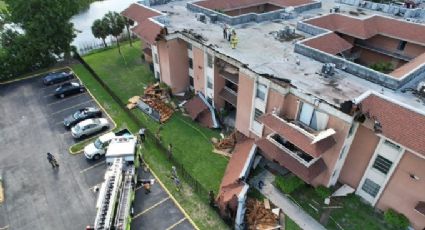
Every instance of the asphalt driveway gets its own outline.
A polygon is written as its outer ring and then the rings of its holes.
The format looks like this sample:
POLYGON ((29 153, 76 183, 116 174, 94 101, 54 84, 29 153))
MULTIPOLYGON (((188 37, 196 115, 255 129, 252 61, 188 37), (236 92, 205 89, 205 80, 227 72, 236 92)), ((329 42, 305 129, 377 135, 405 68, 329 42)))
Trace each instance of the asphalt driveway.
POLYGON ((92 224, 95 216, 95 210, 96 194, 89 189, 102 181, 105 168, 104 163, 87 161, 81 155, 73 156, 68 153, 68 148, 76 142, 65 128, 61 122, 65 116, 82 107, 96 105, 95 101, 86 93, 68 97, 64 99, 57 99, 52 94, 56 86, 42 86, 40 76, 0 86, 0 174, 3 178, 3 185, 5 189, 5 202, 0 208, 0 229, 9 226, 9 229, 47 230, 52 229, 84 229, 87 225, 92 224), (55 155, 60 165, 59 170, 53 170, 46 159, 46 152, 50 152, 55 155))
MULTIPOLYGON (((95 206, 98 194, 93 189, 103 182, 106 166, 104 160, 92 161, 86 160, 83 155, 72 155, 68 153, 69 147, 77 141, 72 138, 70 131, 65 129, 62 123, 64 117, 76 110, 88 106, 98 106, 88 92, 61 99, 53 97, 54 89, 58 86, 42 86, 40 76, 0 86, 0 175, 3 179, 3 185, 5 189, 5 201, 0 208, 0 229, 35 230, 65 230, 84 229, 88 225, 93 225, 96 212, 95 206), (46 158, 46 151, 54 154, 60 165, 59 169, 52 169, 46 158)), ((143 188, 137 187, 133 210, 132 229, 152 229, 156 230, 189 229, 195 229, 158 182, 154 183, 150 194, 146 194, 143 188)), ((151 173, 139 170, 139 178, 152 179, 151 173)))

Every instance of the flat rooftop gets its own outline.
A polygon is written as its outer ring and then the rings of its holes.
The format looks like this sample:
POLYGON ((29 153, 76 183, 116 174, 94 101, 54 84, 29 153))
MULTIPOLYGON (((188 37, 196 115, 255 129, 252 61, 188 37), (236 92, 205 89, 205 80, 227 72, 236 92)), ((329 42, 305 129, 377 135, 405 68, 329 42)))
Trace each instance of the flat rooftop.
MULTIPOLYGON (((370 90, 382 93, 387 96, 421 110, 425 110, 425 102, 410 91, 403 93, 407 88, 415 88, 420 79, 414 79, 397 90, 392 90, 337 69, 335 75, 328 77, 320 75, 323 63, 294 52, 295 43, 312 36, 301 31, 295 30, 298 38, 288 41, 282 41, 276 38, 276 34, 287 26, 296 30, 297 22, 326 14, 336 5, 332 0, 324 0, 321 8, 304 12, 289 20, 276 20, 257 23, 253 22, 232 26, 236 31, 239 41, 235 50, 231 48, 229 42, 223 38, 223 23, 204 23, 197 20, 196 13, 189 11, 185 5, 190 1, 175 1, 162 5, 152 6, 153 9, 167 13, 168 17, 166 25, 169 34, 179 33, 197 40, 202 36, 202 43, 212 48, 217 52, 232 58, 247 66, 251 70, 259 74, 271 75, 279 79, 290 80, 292 85, 301 90, 326 101, 338 107, 346 100, 352 100, 370 90)), ((340 5, 340 14, 347 14, 358 8, 347 5, 340 5)), ((378 12, 362 10, 362 14, 357 17, 361 18, 369 17, 378 12)))

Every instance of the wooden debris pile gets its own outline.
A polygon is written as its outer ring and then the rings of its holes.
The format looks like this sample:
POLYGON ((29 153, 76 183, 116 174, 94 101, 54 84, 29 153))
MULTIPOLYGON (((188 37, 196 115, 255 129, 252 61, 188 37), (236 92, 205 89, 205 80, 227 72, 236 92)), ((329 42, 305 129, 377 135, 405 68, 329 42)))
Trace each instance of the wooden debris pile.
POLYGON ((245 217, 247 225, 249 230, 266 229, 272 229, 278 226, 278 219, 277 221, 278 216, 271 211, 270 206, 266 207, 264 206, 267 206, 267 202, 265 203, 259 201, 255 199, 248 199, 246 203, 246 212, 245 217))
POLYGON ((128 100, 127 108, 131 110, 136 107, 138 102, 141 100, 155 110, 160 113, 160 122, 163 123, 170 119, 175 110, 164 101, 169 101, 170 96, 168 90, 160 87, 160 83, 156 83, 147 87, 144 91, 144 96, 134 96, 128 100))
POLYGON ((149 86, 145 89, 144 94, 142 101, 149 105, 151 107, 159 112, 160 116, 160 122, 163 123, 170 119, 172 115, 174 112, 173 108, 167 105, 164 101, 168 100, 170 96, 169 97, 169 93, 167 90, 160 87, 159 83, 155 83, 155 84, 149 86))
POLYGON ((233 149, 236 144, 237 140, 236 136, 236 132, 232 132, 229 136, 220 140, 215 143, 214 144, 215 149, 220 150, 224 150, 233 149))
POLYGON ((140 100, 140 96, 135 96, 131 97, 128 101, 129 102, 126 107, 130 110, 136 107, 137 106, 137 102, 140 100))

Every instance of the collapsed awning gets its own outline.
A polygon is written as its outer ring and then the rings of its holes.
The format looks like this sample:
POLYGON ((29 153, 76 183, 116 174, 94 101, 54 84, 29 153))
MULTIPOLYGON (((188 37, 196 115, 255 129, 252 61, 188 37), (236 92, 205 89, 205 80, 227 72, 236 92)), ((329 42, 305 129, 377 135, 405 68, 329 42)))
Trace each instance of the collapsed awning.
POLYGON ((312 180, 315 178, 328 168, 322 158, 318 159, 312 164, 308 167, 300 162, 289 154, 272 143, 264 138, 257 141, 256 144, 260 149, 263 156, 267 159, 278 163, 289 170, 294 174, 300 178, 307 183, 311 184, 312 180))

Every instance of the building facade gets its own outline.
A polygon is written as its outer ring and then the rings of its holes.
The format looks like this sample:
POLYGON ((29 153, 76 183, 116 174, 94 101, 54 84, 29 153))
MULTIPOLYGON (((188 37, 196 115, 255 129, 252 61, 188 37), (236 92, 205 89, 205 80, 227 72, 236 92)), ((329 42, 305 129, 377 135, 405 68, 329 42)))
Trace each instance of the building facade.
MULTIPOLYGON (((199 14, 189 9, 194 4, 176 2, 148 7, 134 3, 122 14, 138 23, 132 30, 142 39, 145 60, 151 63, 156 78, 170 86, 173 93, 178 94, 190 90, 202 94, 216 111, 226 111, 232 118, 234 128, 249 139, 237 150, 242 152, 233 155, 222 182, 218 199, 223 208, 233 206, 233 216, 242 211, 241 205, 248 186, 243 182, 256 154, 284 168, 313 186, 323 185, 329 187, 338 184, 346 184, 355 189, 355 193, 373 206, 383 210, 390 208, 406 215, 414 229, 425 229, 425 113, 420 83, 425 78, 424 69, 425 36, 419 37, 425 30, 425 26, 379 16, 359 19, 340 14, 330 14, 301 21, 300 16, 290 19, 297 23, 296 30, 283 30, 293 35, 298 34, 300 38, 288 41, 273 34, 276 26, 271 22, 261 21, 261 29, 252 22, 246 26, 235 26, 241 44, 235 49, 231 49, 223 36, 223 23, 216 23, 217 17, 208 15, 208 0, 198 4, 205 14, 199 14), (393 70, 384 74, 369 68, 376 61, 391 63, 393 70), (394 30, 387 25, 397 26, 406 30, 403 34, 394 30), (209 17, 210 23, 202 22, 199 17, 209 17), (348 27, 357 23, 362 25, 348 27)), ((279 4, 296 4, 290 1, 276 1, 271 5, 252 6, 258 1, 250 1, 251 5, 238 4, 223 7, 223 20, 238 21, 241 16, 253 14, 258 18, 282 9, 279 4)), ((317 2, 305 1, 302 7, 317 2)))

